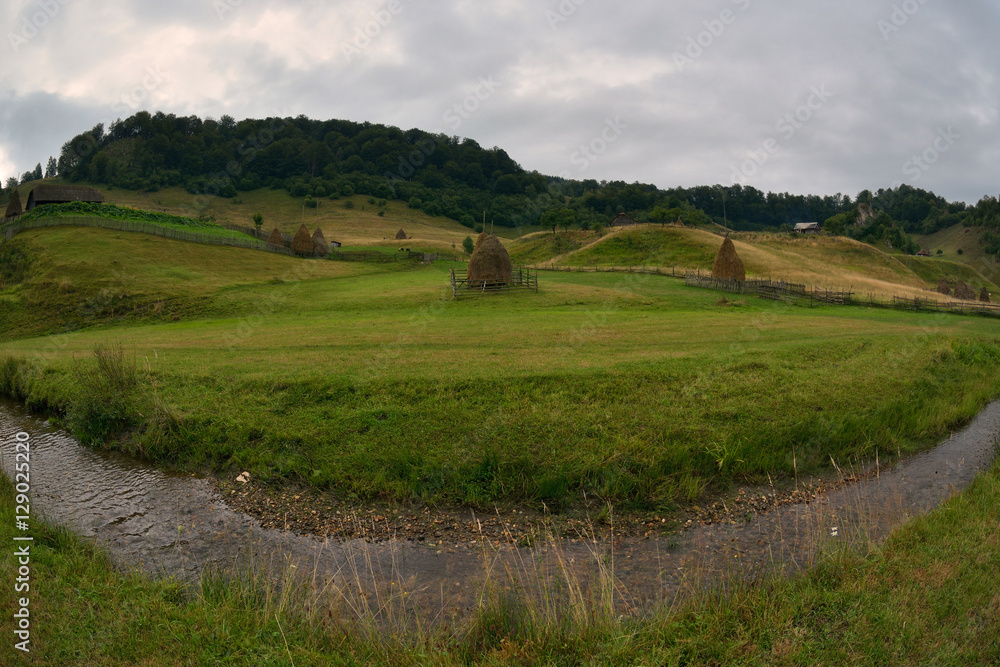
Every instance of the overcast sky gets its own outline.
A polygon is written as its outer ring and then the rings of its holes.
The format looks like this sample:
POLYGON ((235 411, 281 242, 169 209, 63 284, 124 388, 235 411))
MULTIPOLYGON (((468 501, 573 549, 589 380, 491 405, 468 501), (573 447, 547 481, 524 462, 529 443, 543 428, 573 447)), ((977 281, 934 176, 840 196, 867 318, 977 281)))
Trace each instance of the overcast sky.
POLYGON ((997 66, 1000 61, 1000 2, 980 0, 770 0, 661 1, 545 0, 340 2, 316 0, 5 1, 0 8, 4 37, 0 53, 0 178, 18 174, 53 155, 75 134, 142 109, 205 117, 306 116, 376 122, 470 137, 486 147, 501 146, 526 169, 570 177, 649 182, 664 187, 740 182, 766 190, 821 194, 850 193, 906 182, 967 203, 1000 193, 997 66))

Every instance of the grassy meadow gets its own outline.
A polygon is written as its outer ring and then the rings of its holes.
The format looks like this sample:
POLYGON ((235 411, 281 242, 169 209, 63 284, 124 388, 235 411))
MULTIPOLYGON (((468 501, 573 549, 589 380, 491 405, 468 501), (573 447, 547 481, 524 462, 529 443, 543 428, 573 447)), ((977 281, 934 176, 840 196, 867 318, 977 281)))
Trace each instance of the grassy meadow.
POLYGON ((972 415, 998 390, 999 351, 994 320, 833 307, 804 309, 747 298, 735 302, 664 277, 611 274, 543 274, 540 292, 450 301, 447 263, 371 265, 290 258, 93 229, 26 232, 15 239, 32 268, 4 289, 1 354, 11 358, 1 374, 7 392, 62 415, 86 438, 103 442, 112 432, 87 430, 79 397, 112 389, 81 385, 80 369, 92 366, 95 347, 118 342, 142 369, 144 389, 111 420, 129 434, 110 445, 173 466, 228 474, 244 470, 271 482, 295 481, 359 499, 415 500, 488 507, 494 502, 570 506, 584 494, 635 509, 670 509, 732 484, 821 470, 831 462, 915 452, 972 415), (79 306, 110 292, 118 295, 112 307, 81 312, 79 306), (49 312, 44 336, 24 337, 23 325, 49 312))
MULTIPOLYGON (((1000 394, 1000 337, 995 319, 837 307, 805 308, 695 289, 666 276, 542 272, 539 292, 451 300, 448 262, 371 264, 310 260, 99 229, 57 228, 25 232, 0 246, 0 391, 48 413, 93 445, 117 448, 173 468, 232 476, 246 469, 261 480, 318 487, 347 499, 437 503, 490 509, 499 503, 570 511, 584 494, 634 512, 676 510, 737 484, 785 480, 853 461, 904 455, 931 445, 1000 394)), ((0 661, 44 665, 295 664, 988 664, 1000 660, 1000 605, 995 586, 1000 470, 994 469, 939 510, 913 521, 872 552, 829 552, 810 572, 786 581, 731 582, 681 602, 625 613, 599 598, 572 606, 489 587, 466 617, 444 624, 419 616, 285 580, 280 587, 250 573, 206 577, 196 590, 122 571, 103 552, 60 528, 33 521, 32 656, 15 658, 9 642, 0 647, 0 661)), ((920 292, 933 277, 867 246, 826 240, 738 234, 736 243, 750 270, 808 283, 808 276, 837 276, 853 285, 920 292)), ((702 231, 657 228, 609 233, 533 234, 510 244, 515 256, 578 264, 709 262, 720 237, 702 231)), ((0 541, 13 538, 13 488, 0 478, 0 541)), ((445 248, 466 229, 428 231, 428 245, 445 248)), ((356 236, 355 246, 393 248, 369 228, 356 236)), ((412 213, 385 228, 422 229, 412 213)), ((0 604, 14 608, 14 591, 4 586, 0 604)))

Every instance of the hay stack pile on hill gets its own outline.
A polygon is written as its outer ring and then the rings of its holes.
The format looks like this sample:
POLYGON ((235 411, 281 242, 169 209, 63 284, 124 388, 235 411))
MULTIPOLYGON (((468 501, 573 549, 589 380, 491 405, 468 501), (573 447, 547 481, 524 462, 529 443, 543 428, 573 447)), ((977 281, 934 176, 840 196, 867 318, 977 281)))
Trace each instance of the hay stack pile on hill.
POLYGON ((937 291, 941 294, 947 296, 951 296, 951 291, 950 287, 946 278, 942 278, 938 286, 937 291))
POLYGON ((395 237, 396 240, 406 240, 407 236, 404 230, 400 229, 397 233, 395 237))
POLYGON ((277 246, 282 247, 284 246, 284 240, 282 235, 280 231, 276 228, 274 228, 266 243, 277 246))
POLYGON ((727 236, 724 241, 718 253, 713 266, 712 274, 713 278, 731 279, 738 280, 746 280, 746 276, 744 264, 737 254, 733 243, 727 236))
POLYGON ((10 201, 6 210, 5 217, 10 218, 20 216, 23 212, 20 198, 19 189, 15 189, 10 201))
POLYGON ((312 236, 313 247, 313 251, 316 256, 323 257, 327 256, 330 252, 330 248, 329 244, 326 240, 321 229, 317 227, 312 236))
POLYGON ((990 294, 984 286, 980 294, 979 301, 986 303, 991 303, 990 294))
POLYGON ((491 235, 484 231, 479 234, 476 241, 474 248, 478 249, 485 239, 486 239, 491 235))
POLYGON ((507 284, 512 281, 513 266, 507 251, 497 237, 492 235, 486 235, 485 239, 478 241, 469 263, 468 276, 470 287, 478 287, 507 284))
POLYGON ((958 280, 954 293, 955 298, 963 300, 976 300, 976 295, 974 291, 961 280, 958 280))
POLYGON ((292 249, 296 254, 305 256, 313 254, 313 240, 305 225, 302 224, 292 240, 292 249))

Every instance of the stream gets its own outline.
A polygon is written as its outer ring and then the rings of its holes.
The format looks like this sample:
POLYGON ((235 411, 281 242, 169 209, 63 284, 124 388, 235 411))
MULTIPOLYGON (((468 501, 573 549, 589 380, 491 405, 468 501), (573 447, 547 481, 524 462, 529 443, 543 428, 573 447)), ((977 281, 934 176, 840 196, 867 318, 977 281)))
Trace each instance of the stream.
POLYGON ((407 591, 408 604, 459 615, 473 606, 485 580, 529 587, 576 581, 585 595, 596 595, 597 574, 613 572, 615 604, 637 608, 674 599, 679 594, 734 577, 747 578, 791 572, 812 564, 823 551, 845 543, 856 546, 878 542, 907 519, 933 509, 953 493, 964 489, 994 461, 1000 422, 1000 400, 989 404, 972 422, 933 448, 869 477, 801 504, 782 506, 739 523, 696 526, 675 534, 607 540, 564 540, 530 548, 458 545, 453 549, 402 541, 330 541, 262 527, 254 518, 229 508, 209 480, 188 474, 171 474, 122 454, 98 451, 79 445, 72 436, 8 401, 0 401, 0 447, 3 471, 12 478, 15 433, 23 431, 31 435, 31 479, 33 511, 51 523, 65 525, 79 535, 100 544, 122 568, 138 568, 151 575, 194 581, 208 568, 229 572, 250 562, 278 571, 291 567, 330 590, 355 591, 366 597, 381 591, 407 591))

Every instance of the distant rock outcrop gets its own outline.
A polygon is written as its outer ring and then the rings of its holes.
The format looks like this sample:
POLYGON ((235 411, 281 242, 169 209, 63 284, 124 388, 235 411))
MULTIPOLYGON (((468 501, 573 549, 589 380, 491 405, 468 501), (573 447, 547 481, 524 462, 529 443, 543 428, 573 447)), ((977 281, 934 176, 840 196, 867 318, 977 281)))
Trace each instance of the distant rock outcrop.
POLYGON ((858 211, 855 223, 855 227, 862 227, 866 225, 877 217, 870 204, 864 203, 860 203, 858 206, 858 211))

